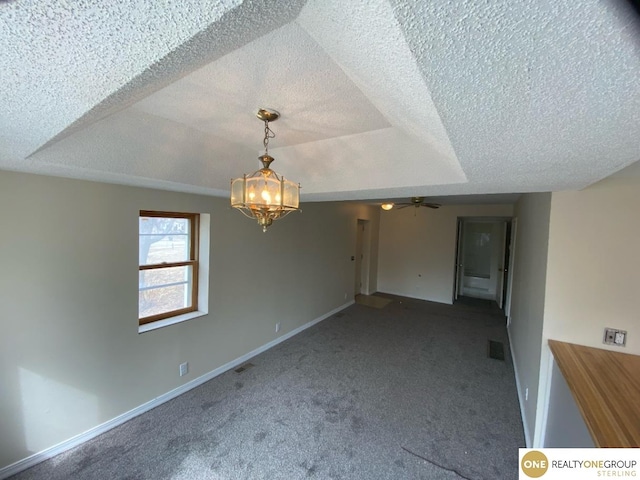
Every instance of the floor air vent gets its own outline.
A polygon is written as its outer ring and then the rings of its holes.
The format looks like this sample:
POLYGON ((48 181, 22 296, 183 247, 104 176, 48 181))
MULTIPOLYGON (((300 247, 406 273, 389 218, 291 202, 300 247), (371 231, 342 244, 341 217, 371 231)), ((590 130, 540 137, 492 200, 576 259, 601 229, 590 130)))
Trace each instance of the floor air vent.
POLYGON ((234 370, 237 373, 241 373, 250 368, 254 366, 255 365, 251 363, 247 363, 239 367, 234 370))
POLYGON ((490 340, 488 342, 488 357, 494 359, 505 361, 504 352, 504 346, 502 342, 490 340))

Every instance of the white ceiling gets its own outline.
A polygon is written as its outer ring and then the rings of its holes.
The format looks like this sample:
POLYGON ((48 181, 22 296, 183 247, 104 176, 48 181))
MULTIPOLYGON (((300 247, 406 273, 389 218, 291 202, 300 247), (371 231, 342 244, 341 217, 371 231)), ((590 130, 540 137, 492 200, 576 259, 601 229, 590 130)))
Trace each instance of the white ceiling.
POLYGON ((517 0, 452 0, 437 2, 389 0, 199 1, 163 2, 136 0, 130 2, 13 0, 0 3, 0 168, 222 196, 228 195, 230 178, 258 169, 257 157, 262 151, 263 126, 254 116, 259 107, 275 108, 283 116, 271 126, 278 136, 269 143, 275 171, 302 184, 303 201, 451 196, 458 203, 461 195, 581 189, 640 159, 640 20, 626 0, 517 0))

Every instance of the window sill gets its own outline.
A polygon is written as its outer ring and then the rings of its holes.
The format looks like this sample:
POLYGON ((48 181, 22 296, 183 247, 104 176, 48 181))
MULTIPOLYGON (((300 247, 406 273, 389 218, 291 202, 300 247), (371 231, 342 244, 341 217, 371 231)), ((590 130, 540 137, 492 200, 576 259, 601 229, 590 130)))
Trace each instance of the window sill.
POLYGON ((172 325, 178 323, 184 322, 189 320, 207 315, 207 312, 201 311, 195 311, 165 319, 141 325, 139 325, 138 330, 139 334, 154 330, 172 325))

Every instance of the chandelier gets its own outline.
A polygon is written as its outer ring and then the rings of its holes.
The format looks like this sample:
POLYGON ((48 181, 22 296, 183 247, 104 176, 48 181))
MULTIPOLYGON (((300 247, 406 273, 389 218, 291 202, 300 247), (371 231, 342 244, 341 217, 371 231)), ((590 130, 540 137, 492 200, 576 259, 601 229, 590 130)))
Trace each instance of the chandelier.
POLYGON ((299 193, 300 185, 279 176, 269 166, 275 159, 268 154, 269 139, 274 138, 276 134, 269 128, 269 123, 278 119, 280 115, 277 111, 266 109, 260 109, 256 115, 260 120, 264 121, 264 137, 263 144, 266 152, 258 157, 264 167, 249 175, 231 180, 231 206, 238 209, 247 217, 256 219, 258 224, 262 226, 263 232, 276 220, 284 217, 293 211, 299 211, 299 193))

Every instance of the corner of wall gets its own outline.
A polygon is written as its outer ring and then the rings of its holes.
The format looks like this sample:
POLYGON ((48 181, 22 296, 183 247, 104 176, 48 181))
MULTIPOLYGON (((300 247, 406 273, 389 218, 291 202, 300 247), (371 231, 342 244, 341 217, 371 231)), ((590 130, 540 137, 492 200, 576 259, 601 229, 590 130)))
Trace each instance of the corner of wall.
POLYGON ((551 193, 524 194, 517 202, 514 215, 517 219, 514 271, 510 316, 511 320, 509 327, 511 347, 524 427, 528 445, 535 445, 539 434, 540 417, 541 375, 543 348, 543 333, 550 215, 551 193))

